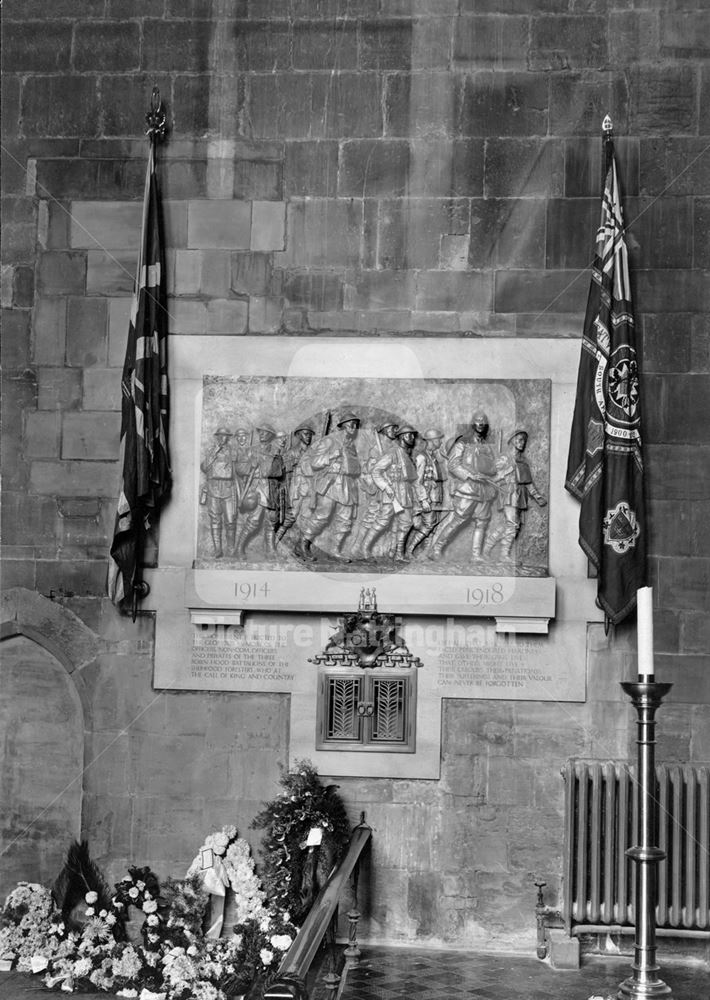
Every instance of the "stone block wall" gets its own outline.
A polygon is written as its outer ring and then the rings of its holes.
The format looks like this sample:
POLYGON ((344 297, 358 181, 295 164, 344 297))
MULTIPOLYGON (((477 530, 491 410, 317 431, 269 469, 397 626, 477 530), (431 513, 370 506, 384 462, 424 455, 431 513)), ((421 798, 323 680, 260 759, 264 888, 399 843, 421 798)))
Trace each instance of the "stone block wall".
MULTIPOLYGON (((107 0, 103 3, 10 1, 3 4, 2 168, 3 588, 19 587, 62 602, 101 639, 97 660, 85 669, 88 701, 84 803, 84 827, 102 859, 118 871, 128 858, 166 874, 189 862, 206 829, 237 815, 243 827, 261 795, 272 795, 286 743, 286 708, 279 696, 162 694, 151 692, 152 622, 120 620, 103 595, 118 482, 119 386, 136 252, 147 151, 142 125, 154 84, 166 103, 171 134, 157 154, 165 211, 171 337, 437 334, 448 337, 580 338, 600 188, 600 123, 607 112, 615 121, 644 375, 644 406, 658 674, 675 684, 670 705, 660 718, 659 753, 665 760, 710 760, 708 647, 710 423, 710 281, 710 44, 705 0, 603 0, 583 5, 567 0, 241 0, 229 5, 201 0, 107 0)), ((561 763, 569 756, 613 757, 633 754, 630 714, 617 681, 633 673, 634 623, 610 637, 589 629, 588 700, 578 707, 469 701, 445 707, 441 782, 341 781, 354 822, 363 807, 376 829, 370 905, 372 935, 506 946, 534 936, 534 876, 544 877, 554 904, 561 873, 561 763)))

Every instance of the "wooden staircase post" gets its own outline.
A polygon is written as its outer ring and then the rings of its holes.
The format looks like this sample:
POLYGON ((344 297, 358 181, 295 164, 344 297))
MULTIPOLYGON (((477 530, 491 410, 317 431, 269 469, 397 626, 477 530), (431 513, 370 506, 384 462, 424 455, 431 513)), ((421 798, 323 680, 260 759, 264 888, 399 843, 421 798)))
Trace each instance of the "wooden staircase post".
POLYGON ((358 891, 359 869, 360 864, 359 859, 354 868, 351 881, 352 905, 351 909, 347 912, 347 916, 349 924, 348 929, 348 944, 344 952, 346 969, 355 967, 359 965, 361 951, 358 945, 357 938, 358 923, 361 915, 358 906, 358 891))

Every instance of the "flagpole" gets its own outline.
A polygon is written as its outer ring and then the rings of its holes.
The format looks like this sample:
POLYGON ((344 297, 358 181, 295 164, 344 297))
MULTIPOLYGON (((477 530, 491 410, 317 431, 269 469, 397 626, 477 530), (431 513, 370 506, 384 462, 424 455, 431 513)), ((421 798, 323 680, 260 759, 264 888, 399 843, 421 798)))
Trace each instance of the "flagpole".
MULTIPOLYGON (((166 115, 158 87, 154 85, 151 95, 150 109, 145 113, 146 133, 149 139, 149 174, 154 173, 156 166, 156 149, 157 143, 165 138, 166 128, 166 115)), ((137 533, 136 560, 136 579, 134 580, 131 601, 132 621, 136 620, 139 601, 143 600, 150 594, 150 586, 142 577, 141 571, 147 531, 145 524, 140 520, 137 533)), ((143 228, 145 232, 147 221, 144 217, 143 228)))
MULTIPOLYGON (((150 585, 142 578, 142 571, 145 548, 146 528, 142 518, 137 518, 135 523, 136 527, 135 544, 135 571, 130 598, 131 614, 132 622, 135 623, 138 611, 139 602, 146 598, 150 592, 150 585)), ((149 154, 148 177, 155 170, 155 140, 152 120, 155 115, 155 101, 159 102, 159 91, 154 86, 151 98, 151 107, 145 116, 147 127, 146 134, 149 138, 149 154)), ((141 241, 145 238, 148 221, 148 184, 146 180, 146 187, 144 195, 143 212, 141 231, 141 241)), ((142 272, 145 262, 143 258, 143 247, 138 256, 135 284, 136 290, 141 286, 142 272)))
POLYGON ((167 117, 158 88, 153 86, 150 107, 144 118, 150 145, 144 193, 141 234, 121 386, 122 395, 120 448, 121 482, 117 506, 108 583, 108 595, 120 610, 131 614, 135 623, 139 604, 150 592, 149 584, 141 577, 147 532, 171 486, 167 428, 169 393, 167 374, 166 318, 163 297, 164 266, 159 204, 155 173, 157 142, 165 138, 167 117))
MULTIPOLYGON (((165 138, 166 130, 166 115, 158 87, 154 85, 151 95, 150 109, 145 113, 146 133, 149 139, 149 174, 152 174, 156 166, 156 149, 157 143, 165 138)), ((131 612, 132 622, 136 620, 139 602, 146 598, 150 592, 150 586, 142 577, 141 569, 145 549, 146 529, 145 525, 140 518, 137 522, 136 547, 136 576, 133 582, 131 598, 131 612)), ((144 207, 143 232, 145 232, 147 221, 145 217, 147 198, 144 207)), ((137 278, 137 287, 141 278, 140 272, 137 278)), ((139 259, 139 272, 143 263, 139 259)))

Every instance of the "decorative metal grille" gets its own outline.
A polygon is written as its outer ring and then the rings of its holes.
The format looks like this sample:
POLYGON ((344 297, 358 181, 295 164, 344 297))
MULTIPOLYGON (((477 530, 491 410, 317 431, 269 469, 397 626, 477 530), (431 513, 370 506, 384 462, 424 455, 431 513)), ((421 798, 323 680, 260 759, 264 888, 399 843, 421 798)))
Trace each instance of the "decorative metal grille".
POLYGON ((373 678, 374 696, 374 711, 372 725, 372 741, 402 742, 405 738, 407 701, 406 694, 408 684, 405 678, 388 679, 379 677, 373 678))
POLYGON ((360 700, 361 682, 360 677, 350 677, 342 678, 331 676, 327 678, 327 740, 359 740, 361 736, 361 719, 357 712, 357 707, 360 700))

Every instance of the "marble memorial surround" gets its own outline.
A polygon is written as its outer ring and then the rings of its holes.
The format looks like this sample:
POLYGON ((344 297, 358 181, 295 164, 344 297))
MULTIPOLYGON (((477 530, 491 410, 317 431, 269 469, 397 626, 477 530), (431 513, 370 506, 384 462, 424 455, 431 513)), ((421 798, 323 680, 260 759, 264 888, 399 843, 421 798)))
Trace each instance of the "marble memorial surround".
MULTIPOLYGON (((174 339, 171 350, 173 497, 162 515, 159 568, 145 573, 152 591, 143 606, 156 611, 155 689, 281 692, 290 695, 290 759, 309 757, 324 774, 436 779, 439 775, 442 698, 580 702, 586 699, 586 623, 601 620, 577 537, 578 506, 564 493, 563 482, 579 352, 578 339, 308 338, 206 336, 174 339), (376 432, 388 413, 419 430, 437 426, 453 442, 470 424, 472 413, 482 408, 489 417, 491 448, 501 457, 513 432, 521 428, 529 434, 529 461, 547 506, 533 503, 516 543, 517 559, 469 559, 471 531, 466 525, 439 561, 416 557, 404 564, 381 558, 345 562, 329 555, 327 533, 316 561, 297 560, 288 546, 267 551, 259 526, 242 555, 226 550, 218 559, 210 541, 210 520, 204 501, 205 457, 217 430, 247 427, 253 445, 255 428, 265 426, 282 435, 309 421, 318 435, 324 418, 335 423, 346 410, 361 419, 357 445, 361 457, 377 445, 376 432), (318 669, 310 660, 326 646, 343 614, 356 609, 361 588, 376 588, 379 610, 396 615, 407 647, 419 658, 415 754, 315 750, 318 669)), ((502 517, 494 501, 488 531, 502 517)), ((361 493, 358 517, 364 518, 365 496, 361 493)))

